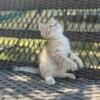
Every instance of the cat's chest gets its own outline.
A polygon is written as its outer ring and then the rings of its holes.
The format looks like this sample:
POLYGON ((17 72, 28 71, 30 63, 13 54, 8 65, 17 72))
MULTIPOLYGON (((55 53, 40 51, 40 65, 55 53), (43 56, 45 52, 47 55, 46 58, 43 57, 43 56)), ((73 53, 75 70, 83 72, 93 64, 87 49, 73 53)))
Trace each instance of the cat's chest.
POLYGON ((64 48, 65 46, 65 44, 63 42, 59 41, 50 41, 49 43, 48 41, 47 47, 52 49, 57 48, 64 48))
POLYGON ((70 48, 69 43, 63 40, 64 41, 51 41, 47 44, 47 48, 50 49, 48 50, 52 52, 56 50, 54 49, 58 49, 64 53, 65 52, 66 54, 67 50, 68 52, 70 48))

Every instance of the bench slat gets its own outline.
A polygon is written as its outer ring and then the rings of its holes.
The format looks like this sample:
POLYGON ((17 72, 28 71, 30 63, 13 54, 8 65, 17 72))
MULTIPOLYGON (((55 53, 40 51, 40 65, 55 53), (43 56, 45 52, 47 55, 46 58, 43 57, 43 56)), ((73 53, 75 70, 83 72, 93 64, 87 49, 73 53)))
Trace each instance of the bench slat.
MULTIPOLYGON (((40 33, 39 31, 33 30, 35 31, 29 30, 23 30, 9 29, 0 29, 0 36, 3 37, 8 37, 23 38, 32 38, 30 39, 39 38, 37 39, 41 38, 40 33)), ((100 36, 99 32, 64 32, 64 35, 68 37, 70 39, 74 41, 78 41, 91 42, 100 42, 100 36)))

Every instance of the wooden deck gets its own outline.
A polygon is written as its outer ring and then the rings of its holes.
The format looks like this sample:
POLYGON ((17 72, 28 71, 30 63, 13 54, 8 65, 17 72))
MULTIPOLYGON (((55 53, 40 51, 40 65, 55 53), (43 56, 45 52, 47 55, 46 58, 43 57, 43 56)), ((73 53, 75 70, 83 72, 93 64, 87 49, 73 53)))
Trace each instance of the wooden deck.
POLYGON ((31 74, 24 73, 18 72, 14 72, 6 70, 0 70, 0 100, 100 100, 100 80, 98 79, 92 80, 94 79, 78 78, 76 80, 62 79, 56 79, 57 82, 56 85, 52 86, 48 86, 48 85, 44 83, 40 76, 31 74))

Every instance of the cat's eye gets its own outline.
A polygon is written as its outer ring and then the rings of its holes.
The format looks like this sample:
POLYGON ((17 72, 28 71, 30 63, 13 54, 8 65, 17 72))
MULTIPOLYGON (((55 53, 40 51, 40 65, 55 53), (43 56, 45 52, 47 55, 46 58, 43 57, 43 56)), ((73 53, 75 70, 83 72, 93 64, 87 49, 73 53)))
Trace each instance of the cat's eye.
POLYGON ((49 27, 52 27, 52 25, 49 25, 49 27))
POLYGON ((49 25, 49 27, 52 27, 57 26, 57 23, 53 24, 55 25, 49 25))

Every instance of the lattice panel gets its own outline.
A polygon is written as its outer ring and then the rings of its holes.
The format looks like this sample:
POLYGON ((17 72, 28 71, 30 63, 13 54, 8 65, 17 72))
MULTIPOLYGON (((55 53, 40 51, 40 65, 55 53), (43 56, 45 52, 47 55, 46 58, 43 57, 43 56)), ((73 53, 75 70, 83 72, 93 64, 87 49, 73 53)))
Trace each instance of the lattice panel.
POLYGON ((38 61, 38 56, 46 41, 41 39, 34 39, 36 38, 34 37, 38 35, 36 31, 38 31, 38 23, 42 22, 45 23, 53 16, 60 17, 62 17, 62 19, 61 19, 64 25, 64 34, 70 38, 71 38, 72 43, 71 44, 72 48, 82 59, 84 63, 84 66, 94 68, 99 68, 100 66, 100 34, 99 36, 100 28, 100 8, 96 8, 98 9, 39 9, 35 10, 15 11, 0 11, 0 30, 2 29, 6 30, 8 29, 10 30, 5 32, 7 33, 5 33, 2 31, 0 31, 0 60, 3 61, 10 61, 30 63, 37 63, 38 61), (32 34, 28 39, 27 37, 29 33, 30 30, 32 32, 30 33, 35 35, 33 36, 32 34), (22 33, 22 34, 21 38, 17 37, 17 36, 22 33), (80 38, 78 34, 74 35, 74 34, 78 32, 80 33, 80 38), (20 33, 19 32, 18 34, 19 30, 25 30, 20 33), (4 34, 8 35, 5 38, 4 34), (74 39, 75 40, 73 44, 73 37, 74 39), (9 37, 8 34, 11 34, 9 37), (96 38, 94 38, 95 36, 96 34, 96 38), (17 31, 18 29, 18 33, 17 31), (82 31, 82 35, 81 33, 82 31), (71 36, 70 34, 71 32, 71 36), (79 41, 80 39, 80 43, 79 41))
POLYGON ((12 61, 23 62, 34 63, 38 62, 38 56, 46 41, 45 40, 33 39, 24 39, 8 38, 1 38, 0 47, 1 45, 0 52, 0 60, 12 61))
POLYGON ((9 29, 22 29, 37 30, 37 26, 39 22, 44 22, 44 23, 48 21, 52 16, 63 16, 64 18, 63 22, 64 20, 65 29, 66 31, 70 31, 87 32, 99 32, 100 30, 99 26, 100 22, 100 10, 99 8, 97 9, 68 9, 60 10, 62 9, 54 10, 56 9, 52 10, 37 10, 21 11, 5 11, 7 12, 0 11, 0 28, 9 29))
POLYGON ((66 24, 65 22, 66 27, 66 31, 71 31, 86 32, 99 32, 100 30, 100 25, 99 27, 100 23, 100 9, 68 9, 66 12, 65 19, 66 17, 66 24))
POLYGON ((76 54, 80 56, 80 57, 84 63, 84 67, 85 66, 88 68, 100 68, 100 43, 92 42, 80 42, 76 41, 75 43, 75 41, 71 43, 72 48, 76 53, 76 54))

